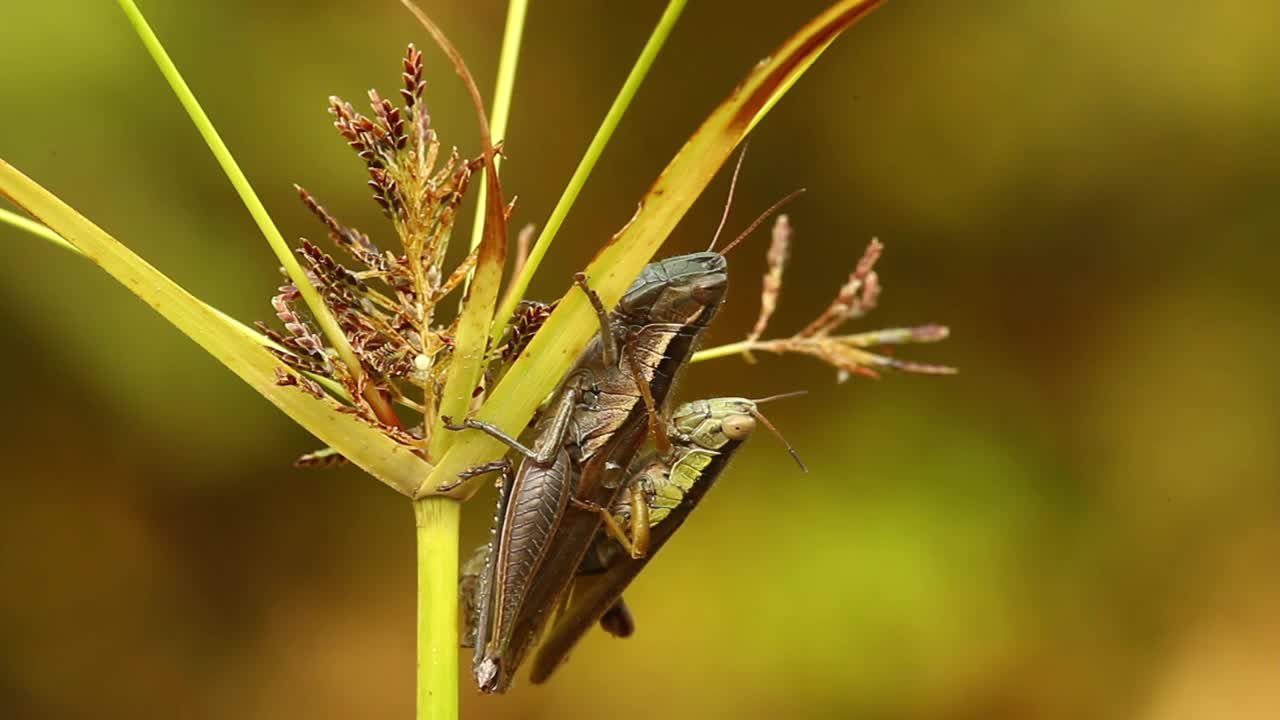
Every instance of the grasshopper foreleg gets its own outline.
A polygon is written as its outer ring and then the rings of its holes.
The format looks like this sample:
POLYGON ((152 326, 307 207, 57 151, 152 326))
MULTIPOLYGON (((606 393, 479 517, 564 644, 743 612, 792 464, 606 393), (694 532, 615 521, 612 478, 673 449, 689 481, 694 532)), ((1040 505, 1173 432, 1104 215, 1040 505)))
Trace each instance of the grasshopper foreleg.
POLYGON ((514 471, 512 464, 507 458, 501 459, 473 466, 460 471, 456 480, 443 484, 437 488, 437 492, 449 492, 475 477, 492 472, 501 471, 501 476, 497 483, 499 487, 510 480, 514 471))
POLYGON ((451 418, 443 417, 445 429, 456 431, 470 429, 482 431, 538 465, 549 465, 560 450, 569 428, 578 393, 573 387, 561 392, 551 424, 540 438, 536 448, 530 448, 494 424, 473 418, 467 418, 461 424, 453 423, 451 418))
POLYGON ((446 422, 444 426, 446 430, 457 431, 468 429, 478 430, 483 432, 506 445, 516 452, 526 457, 536 459, 540 456, 535 450, 528 447, 495 425, 491 423, 473 418, 467 418, 461 424, 449 422, 449 418, 445 418, 446 422))

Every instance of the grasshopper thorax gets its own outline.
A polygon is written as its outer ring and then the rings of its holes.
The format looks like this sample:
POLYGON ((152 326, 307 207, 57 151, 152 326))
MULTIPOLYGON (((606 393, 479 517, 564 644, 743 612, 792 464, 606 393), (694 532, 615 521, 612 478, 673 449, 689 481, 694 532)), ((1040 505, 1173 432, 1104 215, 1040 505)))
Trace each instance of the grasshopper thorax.
POLYGON ((727 287, 727 265, 725 258, 714 252, 701 252, 671 257, 647 265, 619 302, 616 312, 632 325, 641 326, 653 323, 675 323, 698 328, 706 326, 714 316, 724 298, 727 287))

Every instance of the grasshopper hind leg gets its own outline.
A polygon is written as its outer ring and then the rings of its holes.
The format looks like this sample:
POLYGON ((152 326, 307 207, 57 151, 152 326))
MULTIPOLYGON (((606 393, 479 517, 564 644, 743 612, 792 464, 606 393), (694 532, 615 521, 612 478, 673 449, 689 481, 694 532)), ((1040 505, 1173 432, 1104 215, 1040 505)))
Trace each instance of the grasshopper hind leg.
POLYGON ((629 494, 630 517, 625 526, 606 508, 571 497, 569 503, 582 510, 599 514, 606 533, 620 544, 633 559, 641 559, 647 555, 650 543, 650 524, 647 499, 642 489, 630 484, 625 491, 629 494))
POLYGON ((484 581, 483 577, 487 568, 488 554, 488 544, 483 544, 476 548, 461 566, 459 574, 459 587, 460 615, 462 623, 460 631, 460 646, 466 648, 475 648, 479 623, 479 605, 482 600, 481 586, 484 581))

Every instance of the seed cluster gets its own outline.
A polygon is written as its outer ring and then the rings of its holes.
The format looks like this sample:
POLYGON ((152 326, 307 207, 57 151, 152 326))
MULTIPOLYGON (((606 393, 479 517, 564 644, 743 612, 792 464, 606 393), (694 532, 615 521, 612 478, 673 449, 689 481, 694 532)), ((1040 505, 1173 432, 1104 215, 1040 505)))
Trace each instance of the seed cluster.
MULTIPOLYGON (((371 389, 432 421, 452 355, 456 320, 438 321, 436 311, 442 301, 462 285, 476 262, 474 251, 448 272, 443 265, 457 213, 474 173, 483 166, 482 158, 463 160, 455 148, 444 154, 426 106, 421 52, 411 44, 404 55, 399 105, 371 89, 368 114, 357 111, 351 103, 333 96, 328 103, 336 130, 365 165, 373 198, 391 222, 399 247, 385 251, 366 234, 337 220, 308 190, 296 188, 303 203, 326 229, 329 242, 349 257, 350 267, 305 237, 297 250, 310 282, 316 287, 361 363, 362 374, 352 374, 315 329, 293 284, 285 284, 271 302, 284 331, 257 325, 278 346, 271 351, 293 371, 332 380, 345 390, 345 398, 328 393, 306 376, 284 372, 279 382, 315 391, 337 403, 339 409, 365 419, 405 444, 422 447, 425 423, 407 431, 375 414, 365 395, 371 389)), ((518 332, 534 331, 546 314, 526 310, 518 332)), ((308 456, 304 465, 328 465, 308 456)), ((492 353, 501 357, 502 347, 492 353)))

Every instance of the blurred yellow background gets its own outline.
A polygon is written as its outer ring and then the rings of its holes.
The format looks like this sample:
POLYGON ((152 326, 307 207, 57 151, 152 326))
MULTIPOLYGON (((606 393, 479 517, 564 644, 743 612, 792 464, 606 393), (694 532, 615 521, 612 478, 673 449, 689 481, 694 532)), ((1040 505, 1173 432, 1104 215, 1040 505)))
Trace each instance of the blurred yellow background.
MULTIPOLYGON (((810 190, 789 207, 796 243, 774 329, 790 332, 823 308, 871 236, 885 240, 882 305, 861 328, 944 321, 954 336, 941 346, 903 348, 898 355, 960 366, 954 379, 895 375, 837 385, 831 369, 804 358, 725 359, 693 368, 678 391, 681 397, 811 391, 768 409, 813 469, 801 476, 771 437, 759 437, 629 595, 640 629, 631 641, 592 635, 550 685, 479 698, 464 677, 464 717, 733 717, 1270 719, 1280 716, 1280 394, 1275 275, 1280 207, 1280 6, 1270 0, 1225 3, 995 0, 983 3, 890 3, 840 39, 757 131, 741 177, 731 231, 797 185, 810 190)), ((285 718, 411 717, 413 700, 413 551, 410 506, 355 470, 293 471, 288 463, 315 442, 91 264, 1 226, 0 320, 6 328, 0 533, 0 718, 285 718)), ((269 319, 277 264, 113 2, 7 2, 0 25, 0 153, 207 301, 244 320, 269 319)), ((390 234, 324 107, 331 93, 359 102, 368 86, 394 92, 406 42, 426 48, 429 106, 445 141, 476 152, 474 120, 456 76, 396 2, 147 0, 140 3, 288 237, 324 235, 290 189, 301 182, 344 219, 385 240, 390 234)), ((532 295, 550 299, 632 210, 643 191, 690 132, 754 62, 824 5, 804 2, 692 3, 538 278, 532 295)), ((503 184, 520 199, 516 223, 544 220, 663 4, 568 1, 533 4, 518 78, 503 184)), ((504 2, 424 2, 465 54, 486 93, 493 84, 504 2)), ((736 341, 754 320, 766 238, 735 251, 733 291, 709 342, 736 341)), ((720 213, 727 178, 719 178, 663 252, 704 247, 720 213)), ((488 492, 466 508, 464 548, 484 539, 492 511, 488 492)))

